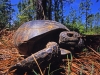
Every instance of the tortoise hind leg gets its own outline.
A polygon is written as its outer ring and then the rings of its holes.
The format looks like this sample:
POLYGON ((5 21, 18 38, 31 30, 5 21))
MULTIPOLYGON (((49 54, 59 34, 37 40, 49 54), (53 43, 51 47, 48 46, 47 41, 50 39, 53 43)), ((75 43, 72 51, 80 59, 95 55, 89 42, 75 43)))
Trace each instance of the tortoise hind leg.
POLYGON ((20 62, 16 64, 11 67, 10 68, 8 72, 9 72, 16 69, 18 70, 22 70, 26 72, 26 71, 30 70, 34 70, 39 68, 38 67, 36 63, 36 60, 41 68, 48 65, 49 63, 53 63, 57 61, 57 59, 58 61, 61 55, 60 50, 60 49, 57 43, 55 42, 49 42, 46 46, 46 48, 39 51, 33 54, 20 62))

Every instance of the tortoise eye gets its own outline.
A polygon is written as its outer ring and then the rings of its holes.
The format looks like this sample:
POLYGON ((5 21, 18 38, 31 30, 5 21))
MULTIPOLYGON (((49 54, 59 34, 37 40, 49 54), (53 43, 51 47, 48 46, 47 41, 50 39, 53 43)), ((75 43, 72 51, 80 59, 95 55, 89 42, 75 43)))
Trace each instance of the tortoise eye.
POLYGON ((67 34, 70 38, 71 37, 74 35, 69 33, 67 34))

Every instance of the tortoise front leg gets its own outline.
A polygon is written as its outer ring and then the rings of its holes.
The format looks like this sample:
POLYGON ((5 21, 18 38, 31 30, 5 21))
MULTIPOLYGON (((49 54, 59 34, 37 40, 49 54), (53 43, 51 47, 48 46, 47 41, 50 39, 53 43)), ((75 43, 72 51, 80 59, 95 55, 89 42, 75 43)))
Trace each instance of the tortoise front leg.
POLYGON ((16 69, 18 70, 22 70, 26 71, 34 69, 38 69, 38 67, 36 62, 36 60, 41 68, 48 65, 50 63, 52 63, 58 60, 61 54, 60 49, 57 43, 55 42, 49 42, 46 46, 46 48, 35 53, 25 59, 18 63, 14 65, 10 68, 8 72, 9 72, 16 69))

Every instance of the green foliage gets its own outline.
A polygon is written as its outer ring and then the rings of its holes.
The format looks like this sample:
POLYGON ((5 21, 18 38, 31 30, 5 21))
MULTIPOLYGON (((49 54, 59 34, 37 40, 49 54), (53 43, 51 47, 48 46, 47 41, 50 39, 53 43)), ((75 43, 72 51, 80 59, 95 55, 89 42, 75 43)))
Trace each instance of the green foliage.
MULTIPOLYGON (((78 10, 77 8, 76 10, 73 6, 73 4, 75 0, 67 0, 69 1, 65 0, 20 0, 20 1, 17 6, 18 8, 18 12, 17 19, 14 21, 13 22, 15 26, 15 28, 16 28, 25 22, 32 20, 41 19, 41 20, 44 19, 54 20, 58 22, 60 22, 66 25, 70 30, 80 32, 78 33, 85 34, 100 34, 100 14, 99 10, 98 12, 94 14, 90 12, 92 3, 92 0, 81 0, 79 6, 78 10), (69 10, 70 9, 68 14, 66 16, 66 13, 64 12, 68 11, 63 8, 69 6, 69 10)), ((12 8, 10 1, 11 0, 0 0, 0 27, 1 29, 4 28, 7 24, 9 28, 11 26, 9 26, 10 24, 12 19, 12 15, 11 14, 15 11, 12 8)))
POLYGON ((96 33, 93 31, 88 31, 82 34, 89 35, 94 35, 96 33))
POLYGON ((4 28, 5 27, 7 26, 5 25, 9 25, 9 28, 11 23, 12 17, 12 13, 14 12, 14 8, 13 10, 12 7, 10 0, 0 0, 0 30, 4 28))
POLYGON ((97 47, 97 52, 100 53, 100 46, 97 47))
POLYGON ((64 19, 63 13, 64 14, 63 10, 64 6, 64 3, 69 3, 70 4, 74 2, 74 0, 64 1, 66 0, 22 0, 18 3, 18 7, 19 13, 18 17, 21 23, 24 22, 31 20, 38 19, 44 19, 55 20, 59 22, 63 23, 64 19))
MULTIPOLYGON (((63 68, 54 69, 56 70, 51 71, 51 62, 48 67, 48 74, 46 75, 53 75, 54 73, 55 72, 61 70, 63 68)), ((36 75, 39 75, 39 73, 38 73, 34 70, 31 71, 36 75)))
POLYGON ((72 74, 71 73, 71 69, 73 58, 72 54, 69 55, 71 56, 67 55, 67 60, 68 60, 67 64, 66 68, 67 66, 67 69, 68 75, 72 74), (69 59, 69 57, 70 57, 70 58, 69 59))
POLYGON ((21 24, 28 21, 32 20, 32 17, 35 17, 33 16, 34 14, 34 9, 36 8, 34 8, 32 0, 22 0, 18 3, 17 7, 18 6, 19 11, 20 15, 19 13, 18 17, 20 24, 21 24))
POLYGON ((18 20, 14 20, 14 24, 12 28, 13 30, 17 30, 20 25, 19 21, 18 20))
POLYGON ((79 33, 87 35, 100 34, 100 25, 99 27, 100 23, 100 12, 98 12, 95 14, 93 14, 89 12, 91 9, 91 7, 90 7, 92 4, 91 0, 81 0, 80 4, 79 5, 79 11, 75 11, 78 9, 75 9, 71 6, 69 14, 66 16, 66 19, 65 24, 70 30, 79 32, 79 33), (83 17, 85 19, 83 20, 83 17), (86 22, 82 22, 84 21, 85 21, 86 22))
POLYGON ((85 30, 85 25, 79 22, 75 22, 73 23, 68 23, 70 24, 66 23, 65 25, 72 31, 75 31, 81 33, 79 34, 88 35, 93 35, 97 34, 100 35, 100 26, 95 26, 91 28, 92 27, 88 27, 87 33, 85 30))
POLYGON ((91 28, 88 29, 88 31, 83 33, 83 34, 88 35, 96 35, 94 34, 99 35, 100 35, 100 26, 94 26, 91 31, 91 28))
POLYGON ((19 15, 18 17, 20 20, 20 24, 21 24, 28 21, 28 16, 26 15, 19 15))
POLYGON ((70 22, 70 25, 65 25, 72 31, 76 31, 82 34, 83 32, 84 34, 85 27, 84 29, 84 25, 78 22, 79 23, 75 22, 71 24, 70 22))
POLYGON ((33 69, 33 71, 35 75, 40 75, 35 71, 33 69))
POLYGON ((50 68, 51 64, 50 62, 48 69, 48 75, 53 75, 54 73, 55 72, 61 70, 63 68, 59 68, 50 72, 50 68))
POLYGON ((88 27, 88 26, 92 27, 92 22, 94 21, 90 21, 93 19, 90 20, 90 16, 89 18, 90 14, 91 8, 92 3, 91 0, 81 0, 79 8, 80 10, 81 15, 84 15, 85 17, 85 30, 87 33, 88 27))

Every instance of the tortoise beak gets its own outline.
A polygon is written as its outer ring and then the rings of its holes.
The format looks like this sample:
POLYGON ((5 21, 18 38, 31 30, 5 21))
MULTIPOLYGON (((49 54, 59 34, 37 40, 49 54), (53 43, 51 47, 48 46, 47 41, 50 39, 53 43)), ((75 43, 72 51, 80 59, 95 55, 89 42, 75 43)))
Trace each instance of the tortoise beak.
POLYGON ((70 51, 62 48, 60 48, 61 54, 62 55, 66 55, 72 53, 70 51))

